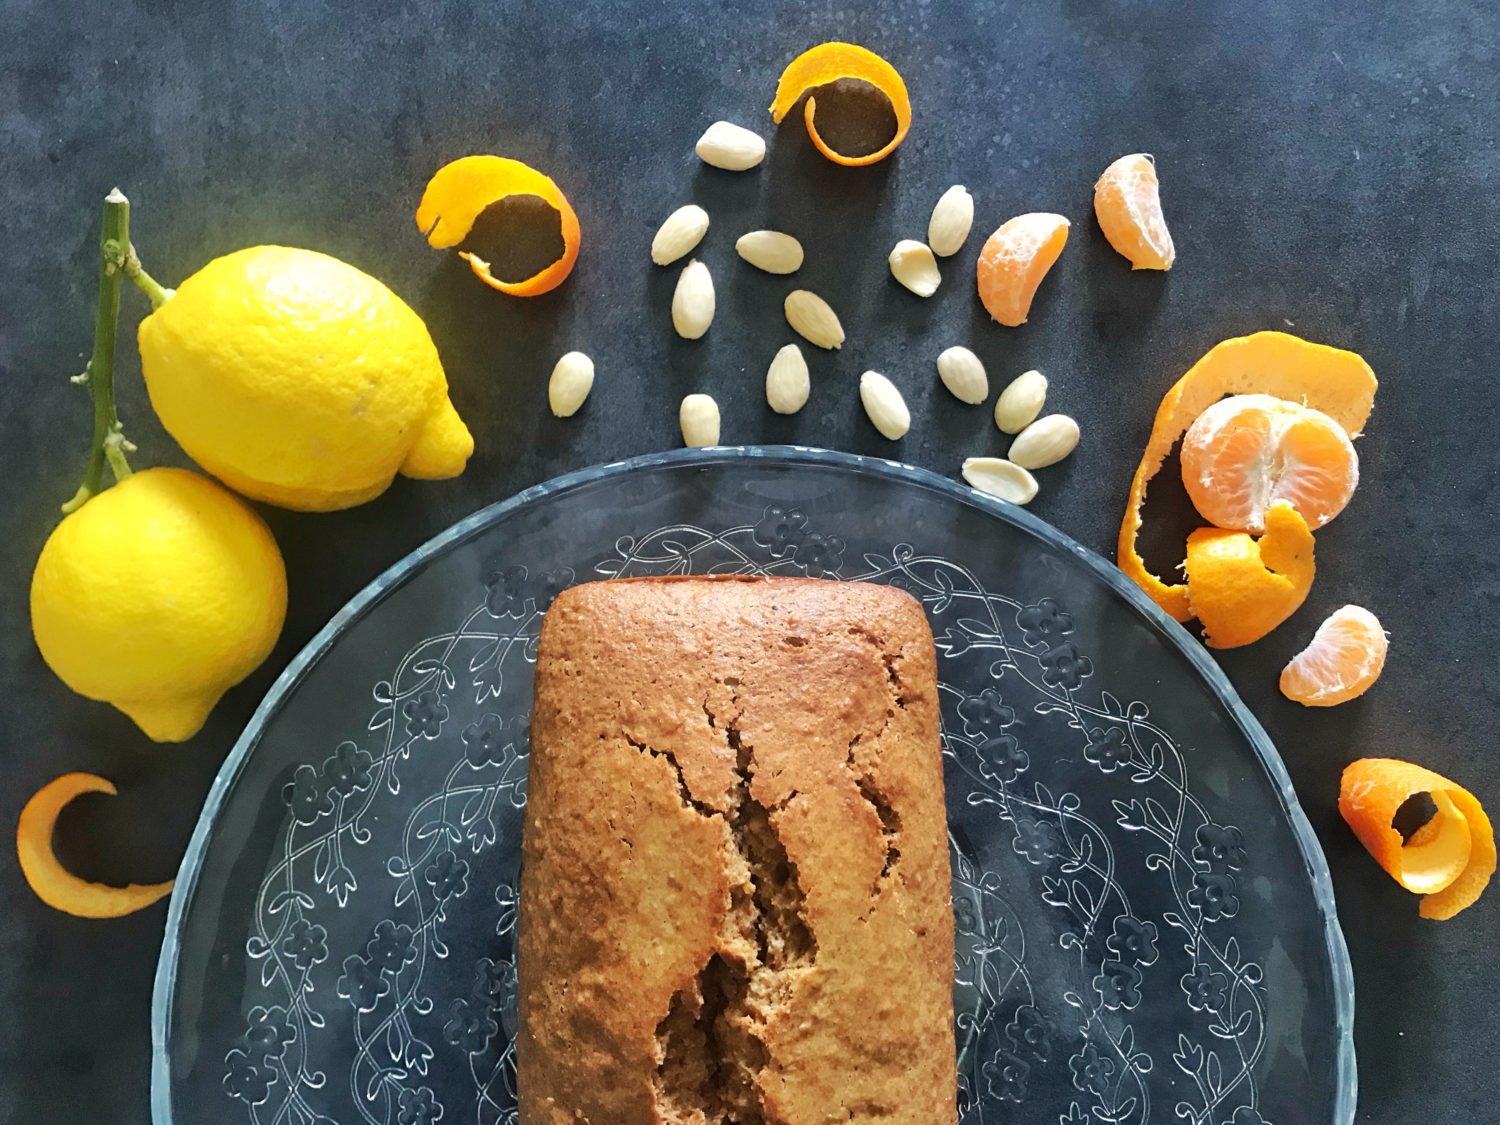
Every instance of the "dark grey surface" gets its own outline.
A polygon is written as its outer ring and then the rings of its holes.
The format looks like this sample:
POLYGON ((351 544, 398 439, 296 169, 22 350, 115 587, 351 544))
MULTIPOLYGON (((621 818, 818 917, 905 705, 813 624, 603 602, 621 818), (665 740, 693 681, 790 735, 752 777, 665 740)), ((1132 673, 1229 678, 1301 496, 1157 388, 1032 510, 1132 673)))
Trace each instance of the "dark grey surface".
MULTIPOLYGON (((369 578, 458 516, 568 468, 676 444, 676 401, 689 390, 711 390, 723 405, 725 441, 796 441, 888 456, 951 472, 965 455, 1003 450, 985 409, 961 407, 937 387, 931 358, 952 342, 974 346, 998 380, 1039 365, 1086 436, 1073 460, 1046 473, 1035 511, 1106 555, 1156 399, 1215 340, 1261 328, 1284 328, 1363 352, 1384 383, 1361 452, 1364 481, 1350 510, 1318 537, 1319 578, 1306 607, 1276 635, 1222 662, 1280 747, 1329 856, 1356 971, 1362 1122, 1489 1120, 1496 1097, 1495 897, 1448 924, 1430 924, 1355 843, 1334 810, 1339 770, 1359 755, 1413 757, 1500 804, 1495 487, 1497 201, 1500 21, 1489 3, 1329 8, 1298 3, 742 5, 419 5, 179 3, 151 0, 105 6, 0 0, 0 256, 9 282, 0 333, 0 498, 10 541, 0 566, 0 678, 5 694, 4 823, 35 788, 65 769, 91 769, 117 781, 121 797, 83 801, 62 822, 58 847, 81 872, 104 880, 157 879, 172 871, 217 764, 278 669, 369 578), (117 183, 135 200, 135 238, 150 270, 171 285, 217 253, 268 240, 329 251, 383 278, 426 316, 479 449, 464 477, 441 485, 401 482, 374 504, 336 515, 268 514, 288 560, 292 609, 278 650, 185 747, 155 747, 113 710, 75 698, 42 665, 29 638, 24 597, 34 557, 80 473, 88 424, 85 396, 67 382, 89 347, 98 199, 117 183), (528 303, 485 291, 456 260, 427 251, 410 218, 424 181, 440 163, 472 150, 516 155, 554 174, 581 215, 584 255, 564 289, 528 303), (765 109, 782 64, 822 38, 853 38, 887 54, 909 80, 916 124, 896 158, 870 170, 840 170, 814 154, 798 124, 775 135, 765 167, 741 176, 701 168, 690 147, 707 122, 725 116, 772 135, 765 109), (763 368, 788 335, 778 309, 787 284, 737 264, 732 237, 757 225, 790 228, 810 250, 800 281, 829 295, 850 333, 842 353, 812 356, 813 400, 796 419, 771 418, 760 399, 763 368), (1388 675, 1366 699, 1314 714, 1279 698, 1275 672, 1329 610, 1351 600, 1375 609, 1393 635, 1388 675), (993 327, 973 297, 971 271, 980 236, 1020 210, 1060 210, 1075 221, 1070 243, 1022 330, 993 327), (1117 154, 1155 152, 1180 261, 1169 277, 1132 274, 1096 232, 1088 203, 1094 177, 1117 154), (701 253, 719 281, 719 319, 704 342, 677 341, 666 316, 674 273, 649 266, 646 246, 661 216, 694 198, 715 220, 701 253), (923 303, 890 282, 883 258, 897 237, 921 236, 932 201, 951 182, 967 183, 979 201, 975 240, 945 268, 945 288, 923 303), (885 370, 908 391, 914 429, 899 446, 881 441, 861 415, 853 383, 867 366, 885 370), (600 378, 583 414, 563 423, 545 413, 545 379, 555 357, 574 346, 594 355, 600 378)), ((146 1114, 148 996, 164 908, 112 923, 71 920, 41 907, 8 861, 0 865, 0 1122, 140 1121, 146 1114)), ((127 331, 120 366, 122 409, 141 464, 184 463, 148 410, 127 331)))

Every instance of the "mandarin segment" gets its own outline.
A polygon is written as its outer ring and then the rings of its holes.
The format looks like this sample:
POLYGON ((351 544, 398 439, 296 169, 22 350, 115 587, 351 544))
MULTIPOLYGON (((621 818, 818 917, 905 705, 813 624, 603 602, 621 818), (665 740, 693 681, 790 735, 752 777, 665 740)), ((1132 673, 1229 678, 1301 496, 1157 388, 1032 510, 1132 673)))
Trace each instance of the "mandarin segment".
POLYGON ((977 287, 981 301, 994 320, 1009 328, 1025 324, 1037 289, 1060 255, 1067 240, 1070 224, 1063 216, 1051 213, 1027 213, 1008 220, 991 235, 982 248, 976 268, 977 287))
POLYGON ((793 60, 782 73, 770 111, 774 122, 779 125, 801 97, 808 94, 803 115, 809 136, 820 153, 833 162, 846 166, 862 166, 876 163, 890 155, 905 139, 912 121, 912 111, 908 91, 898 71, 882 57, 859 45, 841 42, 827 42, 809 49, 793 60), (808 92, 842 79, 855 79, 870 83, 889 99, 896 121, 896 130, 891 140, 874 152, 857 156, 842 155, 830 147, 818 132, 815 121, 817 99, 808 92))
POLYGON ((427 184, 415 215, 416 224, 434 249, 446 249, 462 243, 486 208, 510 196, 531 195, 540 198, 558 213, 564 249, 560 258, 531 277, 515 282, 502 281, 491 274, 489 263, 470 251, 459 251, 477 277, 490 287, 513 296, 534 297, 556 288, 569 276, 577 260, 581 240, 578 217, 554 180, 520 161, 492 155, 473 155, 456 159, 437 171, 427 184))
POLYGON ((1268 512, 1265 534, 1257 541, 1247 533, 1216 528, 1199 529, 1188 536, 1186 561, 1187 589, 1191 612, 1203 626, 1207 646, 1214 648, 1239 647, 1261 639, 1288 618, 1304 602, 1314 577, 1314 542, 1308 526, 1290 505, 1281 501, 1268 512))
POLYGON ((1183 434, 1206 409, 1226 395, 1260 393, 1308 405, 1330 416, 1350 437, 1359 435, 1370 413, 1378 383, 1366 361, 1353 352, 1310 342, 1283 332, 1262 332, 1221 342, 1204 355, 1163 397, 1131 485, 1118 539, 1117 560, 1120 569, 1133 580, 1171 617, 1184 622, 1193 617, 1185 584, 1165 582, 1147 569, 1137 547, 1147 486, 1183 434))
POLYGON ((1147 154, 1137 153, 1120 157, 1107 168, 1096 183, 1094 201, 1095 214, 1104 235, 1114 249, 1132 263, 1132 269, 1170 270, 1175 260, 1175 248, 1162 212, 1159 183, 1153 158, 1147 154))
POLYGON ((55 779, 36 793, 25 805, 19 819, 16 839, 18 858, 24 876, 34 892, 48 905, 79 917, 96 918, 120 917, 151 905, 169 893, 174 885, 171 881, 156 884, 115 887, 83 880, 64 869, 54 854, 52 840, 55 823, 63 808, 78 796, 89 793, 117 794, 115 787, 104 778, 84 773, 69 773, 55 779))
POLYGON ((1262 532, 1267 508, 1279 500, 1289 501, 1313 530, 1337 517, 1350 500, 1358 483, 1358 458, 1352 443, 1340 425, 1321 411, 1269 395, 1235 395, 1210 406, 1193 422, 1182 439, 1181 468, 1185 488, 1199 514, 1217 527, 1262 532))
POLYGON ((1393 759, 1363 759, 1350 764, 1341 776, 1339 812, 1374 859, 1404 888, 1423 895, 1419 909, 1422 917, 1437 920, 1449 919, 1476 901, 1496 871, 1496 850, 1492 824, 1474 794, 1443 776, 1411 763, 1393 759), (1405 842, 1392 822, 1400 808, 1412 795, 1429 794, 1437 811, 1431 821, 1405 842))
POLYGON ((1318 628, 1311 642, 1287 664, 1280 676, 1280 691, 1289 699, 1310 707, 1335 706, 1360 696, 1374 684, 1383 670, 1388 650, 1387 636, 1375 615, 1362 607, 1347 605, 1334 612, 1318 628))

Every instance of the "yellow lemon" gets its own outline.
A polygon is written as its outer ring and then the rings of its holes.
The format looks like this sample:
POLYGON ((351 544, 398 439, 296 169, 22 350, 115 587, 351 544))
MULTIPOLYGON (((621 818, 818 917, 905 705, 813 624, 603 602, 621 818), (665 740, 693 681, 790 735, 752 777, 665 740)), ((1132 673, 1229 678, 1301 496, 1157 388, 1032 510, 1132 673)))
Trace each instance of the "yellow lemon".
POLYGON ((69 687, 84 696, 114 704, 155 741, 183 741, 198 731, 223 693, 255 669, 271 651, 281 631, 286 609, 286 574, 281 554, 265 522, 239 498, 199 473, 159 467, 139 472, 97 495, 62 520, 45 543, 33 575, 30 600, 33 633, 44 660, 69 687))
POLYGON ((473 451, 473 439, 451 403, 439 356, 421 318, 383 283, 347 264, 316 251, 261 245, 215 259, 186 280, 166 302, 143 321, 138 332, 143 371, 152 404, 167 430, 196 462, 244 495, 296 510, 332 510, 361 504, 383 493, 397 473, 426 480, 458 476, 473 451))

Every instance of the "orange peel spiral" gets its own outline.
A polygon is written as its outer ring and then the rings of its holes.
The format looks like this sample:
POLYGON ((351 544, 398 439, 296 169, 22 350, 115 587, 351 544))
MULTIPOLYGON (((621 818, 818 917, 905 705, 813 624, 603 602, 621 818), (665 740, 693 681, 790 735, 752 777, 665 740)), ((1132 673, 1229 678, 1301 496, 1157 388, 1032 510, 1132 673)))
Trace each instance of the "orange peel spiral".
POLYGON ((1246 532, 1212 528, 1196 529, 1187 540, 1186 572, 1190 609, 1203 626, 1207 646, 1215 648, 1232 648, 1252 643, 1270 633, 1302 605, 1314 579, 1314 539, 1306 523, 1289 502, 1282 501, 1268 509, 1265 532, 1257 541, 1246 532))
POLYGON ((1444 776, 1411 763, 1393 759, 1363 759, 1348 765, 1341 778, 1338 810, 1369 853, 1403 888, 1423 896, 1419 905, 1420 916, 1445 921, 1475 903, 1496 870, 1497 855, 1493 827, 1479 802, 1470 792, 1444 776), (1391 822, 1407 798, 1427 792, 1437 809, 1432 819, 1405 841, 1391 822))
POLYGON ((840 42, 827 42, 811 48, 794 59, 781 74, 770 113, 778 126, 804 93, 842 79, 856 79, 870 83, 890 101, 897 125, 893 138, 877 151, 858 156, 843 155, 831 148, 820 135, 815 124, 816 98, 809 94, 805 103, 804 118, 809 137, 820 153, 833 162, 850 167, 874 164, 888 156, 902 143, 910 128, 912 113, 908 91, 902 78, 893 66, 882 57, 861 46, 840 42))
POLYGON ((90 918, 110 918, 124 916, 149 906, 171 892, 174 882, 116 887, 84 880, 66 870, 57 859, 52 846, 53 831, 60 812, 76 797, 90 792, 116 796, 116 787, 103 777, 76 772, 60 776, 33 795, 22 810, 17 829, 17 852, 23 874, 33 891, 48 905, 75 916, 90 918))
POLYGON ((1117 559, 1120 569, 1140 585, 1163 610, 1182 623, 1194 616, 1187 584, 1165 582, 1147 569, 1137 547, 1147 486, 1184 433, 1204 410, 1226 395, 1262 393, 1311 406, 1334 418, 1352 438, 1360 433, 1371 411, 1378 383, 1368 364, 1357 353, 1307 341, 1287 333, 1269 331, 1223 341, 1210 350, 1167 392, 1155 416, 1151 433, 1133 479, 1118 539, 1117 559))
POLYGON ((415 214, 416 223, 434 249, 444 249, 459 245, 469 234, 480 214, 489 206, 513 195, 536 195, 558 212, 564 249, 561 257, 533 276, 511 283, 492 276, 489 263, 470 251, 459 251, 472 270, 486 285, 513 296, 532 297, 547 293, 562 283, 573 270, 580 249, 580 227, 577 215, 553 179, 519 161, 492 155, 471 155, 449 162, 430 178, 415 214))

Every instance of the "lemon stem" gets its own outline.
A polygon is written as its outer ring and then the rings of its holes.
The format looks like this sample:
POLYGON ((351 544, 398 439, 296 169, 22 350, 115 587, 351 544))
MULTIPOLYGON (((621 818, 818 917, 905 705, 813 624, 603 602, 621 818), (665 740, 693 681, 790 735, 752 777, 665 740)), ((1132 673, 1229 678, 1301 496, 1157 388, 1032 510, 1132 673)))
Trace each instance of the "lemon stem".
MULTIPOLYGON (((128 263, 136 257, 129 241, 129 202, 117 187, 104 199, 101 228, 100 279, 92 354, 83 373, 73 379, 87 388, 92 398, 94 422, 91 447, 84 479, 74 496, 62 506, 64 512, 72 512, 101 490, 106 462, 118 482, 132 474, 125 455, 136 448, 125 438, 117 412, 114 392, 113 367, 122 277, 130 272, 128 263)), ((158 291, 162 288, 146 278, 158 291)))

